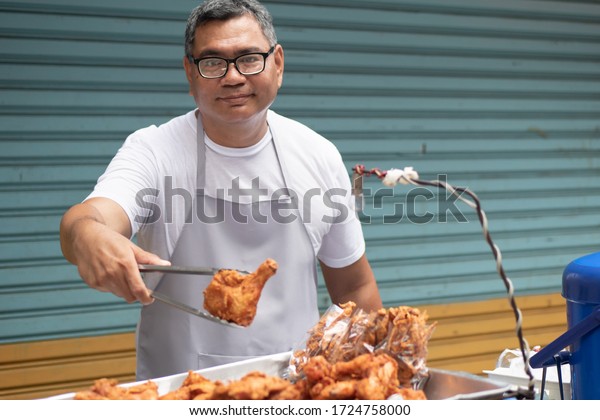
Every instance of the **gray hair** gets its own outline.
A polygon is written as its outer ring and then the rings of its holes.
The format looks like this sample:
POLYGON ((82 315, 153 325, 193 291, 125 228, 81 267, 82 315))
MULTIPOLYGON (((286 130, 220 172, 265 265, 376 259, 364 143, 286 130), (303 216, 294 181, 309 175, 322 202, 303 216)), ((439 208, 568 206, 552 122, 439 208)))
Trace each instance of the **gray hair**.
POLYGON ((269 12, 262 4, 255 0, 206 0, 200 5, 193 9, 188 19, 185 34, 185 53, 187 57, 191 57, 192 55, 196 29, 209 21, 220 20, 226 20, 241 16, 245 14, 249 14, 255 18, 259 24, 265 37, 266 37, 271 46, 277 45, 277 39, 271 16, 269 12))

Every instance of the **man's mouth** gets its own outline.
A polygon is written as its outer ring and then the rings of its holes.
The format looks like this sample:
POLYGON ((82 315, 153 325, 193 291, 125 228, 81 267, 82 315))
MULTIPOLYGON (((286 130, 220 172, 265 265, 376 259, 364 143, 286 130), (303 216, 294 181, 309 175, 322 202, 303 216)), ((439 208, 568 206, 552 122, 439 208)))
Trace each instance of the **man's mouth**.
POLYGON ((250 94, 237 94, 235 95, 231 95, 225 96, 220 98, 223 102, 234 105, 237 104, 242 104, 246 102, 251 96, 250 94))

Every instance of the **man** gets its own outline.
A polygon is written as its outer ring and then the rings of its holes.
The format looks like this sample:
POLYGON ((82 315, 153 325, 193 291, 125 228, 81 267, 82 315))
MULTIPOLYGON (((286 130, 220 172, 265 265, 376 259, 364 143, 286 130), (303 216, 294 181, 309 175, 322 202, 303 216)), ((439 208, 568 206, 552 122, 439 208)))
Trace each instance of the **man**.
POLYGON ((65 257, 76 266, 87 285, 144 304, 137 332, 138 380, 157 377, 284 351, 299 344, 318 318, 316 295, 316 260, 320 262, 327 289, 334 303, 353 301, 366 310, 381 308, 381 299, 366 256, 361 227, 351 207, 350 182, 337 149, 329 142, 305 126, 269 111, 283 80, 284 53, 276 38, 269 12, 255 0, 208 0, 192 11, 187 25, 183 65, 197 109, 159 126, 148 127, 131 134, 96 185, 93 193, 82 203, 70 208, 61 221, 61 244, 65 257), (202 292, 210 278, 167 275, 140 276, 138 264, 167 264, 221 267, 252 271, 268 257, 280 264, 277 274, 266 283, 253 324, 244 329, 233 329, 204 320, 152 300, 151 289, 159 290, 194 307, 202 307, 202 292), (137 233, 138 246, 129 239, 137 233))

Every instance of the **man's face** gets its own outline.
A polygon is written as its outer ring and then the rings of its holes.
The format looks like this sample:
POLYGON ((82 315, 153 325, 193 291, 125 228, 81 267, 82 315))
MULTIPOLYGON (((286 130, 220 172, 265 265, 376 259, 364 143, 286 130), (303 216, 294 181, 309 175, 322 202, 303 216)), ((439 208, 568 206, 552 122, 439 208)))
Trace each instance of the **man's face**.
MULTIPOLYGON (((234 124, 253 122, 264 124, 266 111, 274 100, 282 82, 284 57, 282 47, 277 45, 273 53, 266 59, 264 72, 254 75, 244 76, 230 63, 226 76, 216 79, 206 79, 200 76, 196 65, 184 57, 184 65, 190 86, 190 93, 194 98, 202 116, 204 126, 217 134, 234 124)), ((231 59, 248 52, 267 52, 271 46, 263 34, 257 21, 250 14, 224 21, 211 21, 196 29, 193 53, 194 58, 213 56, 231 59)))

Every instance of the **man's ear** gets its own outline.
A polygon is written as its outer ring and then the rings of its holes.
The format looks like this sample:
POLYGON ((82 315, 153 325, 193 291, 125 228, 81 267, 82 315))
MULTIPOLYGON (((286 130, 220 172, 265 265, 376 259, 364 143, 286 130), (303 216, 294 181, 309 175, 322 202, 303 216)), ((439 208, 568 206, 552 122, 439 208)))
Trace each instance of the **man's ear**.
POLYGON ((284 52, 282 46, 278 43, 275 48, 274 54, 275 64, 277 69, 278 85, 279 89, 282 86, 284 69, 284 52))

